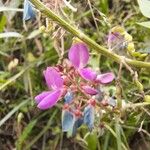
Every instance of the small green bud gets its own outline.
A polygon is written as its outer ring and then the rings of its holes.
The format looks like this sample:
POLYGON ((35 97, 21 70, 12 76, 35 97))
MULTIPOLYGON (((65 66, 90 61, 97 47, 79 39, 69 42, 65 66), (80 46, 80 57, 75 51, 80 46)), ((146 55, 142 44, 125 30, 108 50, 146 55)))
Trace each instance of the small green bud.
POLYGON ((140 92, 143 92, 144 88, 142 84, 140 84, 142 83, 137 80, 135 80, 135 84, 136 84, 140 92))
POLYGON ((44 25, 39 28, 40 32, 44 33, 46 31, 46 27, 44 25))
POLYGON ((131 42, 127 45, 127 50, 131 52, 134 52, 135 50, 134 44, 135 43, 131 42))
POLYGON ((117 32, 123 35, 125 33, 125 29, 123 27, 119 26, 116 26, 112 28, 111 31, 111 32, 115 32, 113 33, 117 32))
POLYGON ((124 35, 125 40, 130 42, 130 40, 131 42, 133 38, 132 37, 129 33, 126 32, 124 35))
POLYGON ((23 119, 24 116, 22 112, 20 112, 17 117, 17 123, 20 124, 22 119, 23 119))
POLYGON ((150 104, 150 95, 145 95, 144 100, 145 102, 149 102, 150 104))

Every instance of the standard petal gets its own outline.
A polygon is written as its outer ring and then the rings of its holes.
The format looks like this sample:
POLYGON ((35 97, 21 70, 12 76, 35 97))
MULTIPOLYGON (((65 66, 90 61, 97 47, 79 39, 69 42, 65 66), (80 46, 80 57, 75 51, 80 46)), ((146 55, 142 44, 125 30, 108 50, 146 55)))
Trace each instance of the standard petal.
POLYGON ((35 99, 36 103, 40 103, 43 99, 51 93, 50 91, 45 91, 41 93, 35 97, 35 99))
POLYGON ((110 73, 101 74, 97 76, 96 81, 96 82, 100 83, 105 84, 109 83, 113 81, 115 77, 113 73, 110 72, 110 73))
POLYGON ((87 94, 94 95, 98 94, 98 90, 95 89, 89 86, 82 86, 82 88, 87 94))
POLYGON ((40 102, 37 107, 41 109, 47 109, 52 107, 56 104, 59 99, 59 98, 61 95, 61 90, 55 90, 57 91, 53 91, 40 102))
POLYGON ((94 71, 90 68, 82 68, 84 69, 80 69, 79 72, 79 73, 83 79, 84 78, 86 80, 90 80, 91 81, 95 80, 97 75, 95 71, 94 71))
POLYGON ((76 68, 82 68, 86 66, 88 62, 89 58, 89 54, 88 49, 86 45, 84 43, 80 42, 81 43, 76 43, 72 45, 69 51, 69 57, 68 55, 70 62, 71 60, 72 65, 76 68))
POLYGON ((57 70, 56 72, 56 69, 52 67, 47 67, 47 69, 43 72, 44 74, 47 85, 51 90, 51 88, 54 89, 58 89, 62 88, 63 84, 63 80, 61 76, 57 70))

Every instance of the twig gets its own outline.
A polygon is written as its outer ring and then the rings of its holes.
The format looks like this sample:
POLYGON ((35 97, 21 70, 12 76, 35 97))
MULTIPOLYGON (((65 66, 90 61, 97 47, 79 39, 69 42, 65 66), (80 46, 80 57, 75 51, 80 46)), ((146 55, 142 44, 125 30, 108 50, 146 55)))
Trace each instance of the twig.
MULTIPOLYGON (((46 7, 43 3, 38 0, 30 0, 38 10, 39 10, 46 16, 54 21, 55 21, 66 30, 71 33, 75 36, 82 40, 84 42, 92 48, 96 50, 99 54, 100 53, 105 56, 112 59, 113 60, 118 63, 121 63, 122 59, 120 56, 110 51, 102 46, 98 44, 94 41, 79 30, 75 27, 68 23, 63 19, 59 16, 53 11, 46 7)), ((129 65, 135 67, 146 68, 150 68, 150 63, 146 62, 139 61, 130 59, 129 58, 125 58, 125 62, 129 65)))

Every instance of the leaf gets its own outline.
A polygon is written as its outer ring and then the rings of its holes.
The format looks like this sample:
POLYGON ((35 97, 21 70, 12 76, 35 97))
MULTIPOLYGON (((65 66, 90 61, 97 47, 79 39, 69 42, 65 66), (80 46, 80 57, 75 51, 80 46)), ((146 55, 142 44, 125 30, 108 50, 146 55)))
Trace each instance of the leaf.
POLYGON ((22 107, 28 104, 29 100, 25 100, 27 101, 23 101, 18 105, 11 110, 5 117, 0 120, 0 128, 12 115, 22 107))
POLYGON ((138 0, 138 3, 141 11, 144 16, 150 18, 150 0, 138 0))
POLYGON ((96 150, 97 148, 97 141, 98 143, 97 139, 98 139, 96 132, 92 132, 94 133, 86 133, 88 134, 85 139, 88 144, 88 150, 96 150))
POLYGON ((0 15, 0 32, 2 32, 6 23, 6 16, 2 15, 0 15))
POLYGON ((150 21, 144 21, 146 22, 137 23, 138 25, 148 28, 150 28, 150 21))
POLYGON ((54 118, 57 116, 58 111, 56 108, 55 112, 54 110, 52 114, 51 114, 47 124, 46 123, 46 127, 45 125, 42 130, 30 141, 31 142, 27 144, 25 148, 24 146, 24 150, 28 150, 31 148, 29 147, 33 147, 31 146, 35 144, 33 143, 36 143, 49 129, 50 128, 54 118))
POLYGON ((20 150, 22 149, 22 145, 25 140, 27 139, 33 128, 36 124, 37 122, 37 120, 34 120, 30 122, 24 129, 21 135, 20 137, 19 135, 19 138, 17 142, 17 149, 20 150))
POLYGON ((22 38, 24 37, 20 34, 16 32, 7 32, 3 33, 0 33, 0 38, 7 38, 14 37, 18 38, 22 38))

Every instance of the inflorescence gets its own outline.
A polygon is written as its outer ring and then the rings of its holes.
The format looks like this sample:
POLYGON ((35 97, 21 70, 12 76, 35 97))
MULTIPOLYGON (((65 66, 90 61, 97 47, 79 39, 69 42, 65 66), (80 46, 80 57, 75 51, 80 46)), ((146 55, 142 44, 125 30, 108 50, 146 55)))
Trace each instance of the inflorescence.
POLYGON ((54 106, 60 100, 64 99, 64 104, 62 108, 62 130, 65 132, 70 132, 72 136, 75 134, 77 129, 83 124, 87 125, 91 132, 94 127, 95 115, 95 111, 96 107, 100 107, 102 105, 110 105, 115 108, 116 103, 111 99, 108 101, 104 100, 104 93, 99 86, 105 85, 113 81, 115 77, 113 73, 109 72, 104 74, 101 74, 93 70, 89 67, 86 67, 89 59, 89 55, 88 48, 86 44, 82 42, 75 42, 71 47, 68 54, 69 59, 65 59, 62 64, 54 67, 48 67, 43 73, 49 90, 43 92, 35 97, 35 100, 38 108, 43 109, 48 109, 54 106))

